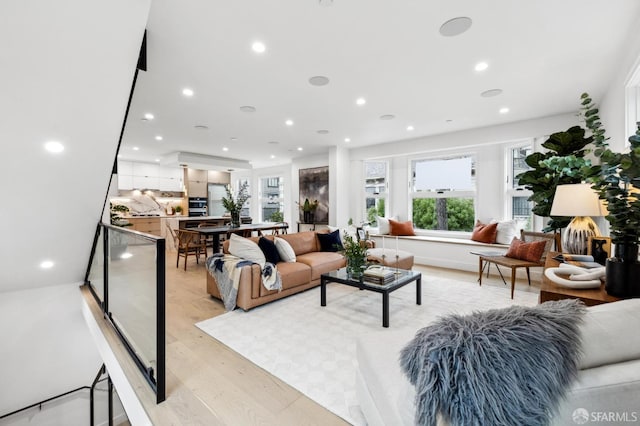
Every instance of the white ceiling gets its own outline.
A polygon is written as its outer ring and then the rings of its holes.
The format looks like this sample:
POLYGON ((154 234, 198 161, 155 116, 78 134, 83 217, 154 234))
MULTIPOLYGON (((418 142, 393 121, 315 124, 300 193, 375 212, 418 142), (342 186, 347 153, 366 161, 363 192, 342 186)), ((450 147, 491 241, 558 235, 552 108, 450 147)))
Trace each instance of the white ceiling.
POLYGON ((639 0, 540 0, 534 1, 488 0, 427 1, 423 0, 335 0, 327 7, 314 0, 280 0, 275 2, 240 0, 229 2, 198 0, 186 2, 154 0, 148 23, 148 71, 140 75, 121 152, 121 158, 152 162, 176 150, 248 160, 255 168, 289 162, 292 158, 324 153, 332 145, 356 147, 575 111, 583 90, 597 97, 602 94, 640 14, 639 0), (438 30, 445 21, 460 16, 470 17, 474 23, 466 33, 456 37, 443 37, 438 30), (330 85, 320 87, 309 85, 308 78, 319 75, 328 76, 330 85), (250 47, 255 40, 264 41, 267 51, 256 55, 250 47), (491 98, 480 97, 481 91, 500 88, 504 94, 491 98), (474 65, 483 60, 490 64, 485 72, 475 72, 474 65), (194 89, 195 95, 188 99, 180 93, 185 86, 194 89), (140 121, 146 111, 156 115, 153 121, 140 121), (244 105, 255 106, 256 112, 244 113, 239 108, 244 105), (356 106, 355 99, 362 96, 368 101, 364 106, 356 106), (384 121, 378 117, 392 113, 396 119, 384 121), (506 115, 497 112, 502 106, 511 109, 506 115), (196 130, 194 125, 207 125, 209 130, 196 130), (290 128, 285 125, 286 118, 295 121, 290 128), (317 134, 318 130, 329 130, 329 135, 317 134), (154 139, 157 134, 164 138, 159 142, 154 139))

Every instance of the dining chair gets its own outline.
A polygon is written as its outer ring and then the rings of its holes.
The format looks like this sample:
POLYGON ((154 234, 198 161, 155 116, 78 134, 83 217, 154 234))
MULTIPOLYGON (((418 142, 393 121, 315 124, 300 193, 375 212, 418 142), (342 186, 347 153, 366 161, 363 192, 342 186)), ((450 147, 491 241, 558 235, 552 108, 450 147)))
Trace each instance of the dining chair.
MULTIPOLYGON (((198 224, 198 228, 211 227, 216 227, 221 226, 221 222, 208 222, 204 221, 206 222, 201 222, 198 224)), ((213 245, 213 237, 214 236, 211 235, 204 237, 201 238, 206 241, 207 247, 210 247, 214 252, 213 245)), ((221 244, 224 239, 225 238, 220 238, 220 242, 221 244)))
POLYGON ((179 259, 181 256, 185 258, 184 266, 185 272, 187 267, 188 255, 195 255, 197 264, 199 264, 199 257, 202 251, 206 260, 207 254, 207 245, 205 240, 201 239, 201 235, 197 231, 193 231, 184 229, 179 229, 177 232, 177 241, 176 248, 177 250, 176 267, 179 267, 179 259))
POLYGON ((511 269, 511 299, 514 298, 516 272, 518 268, 525 268, 529 285, 531 284, 530 277, 530 268, 535 267, 544 267, 547 254, 553 249, 557 251, 561 251, 560 234, 554 233, 547 233, 527 231, 521 230, 521 242, 528 243, 538 241, 545 241, 544 249, 540 258, 535 261, 518 259, 504 255, 479 255, 479 276, 478 281, 481 286, 482 282, 483 269, 486 263, 491 264, 495 264, 504 283, 506 283, 499 266, 507 267, 511 269))

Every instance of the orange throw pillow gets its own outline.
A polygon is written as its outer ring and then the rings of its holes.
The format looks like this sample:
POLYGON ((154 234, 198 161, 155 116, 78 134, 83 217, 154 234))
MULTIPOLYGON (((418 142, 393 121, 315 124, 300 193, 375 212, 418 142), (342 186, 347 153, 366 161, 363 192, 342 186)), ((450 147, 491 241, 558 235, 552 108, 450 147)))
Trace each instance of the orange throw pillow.
POLYGON ((526 243, 519 239, 514 237, 508 250, 505 256, 507 257, 534 262, 538 262, 540 261, 545 249, 546 241, 538 241, 526 243))
POLYGON ((496 242, 497 230, 498 223, 483 224, 479 221, 475 225, 471 238, 471 240, 484 243, 492 244, 496 242))
POLYGON ((415 236, 415 231, 414 233, 412 221, 400 222, 389 219, 390 230, 389 234, 393 236, 415 236))

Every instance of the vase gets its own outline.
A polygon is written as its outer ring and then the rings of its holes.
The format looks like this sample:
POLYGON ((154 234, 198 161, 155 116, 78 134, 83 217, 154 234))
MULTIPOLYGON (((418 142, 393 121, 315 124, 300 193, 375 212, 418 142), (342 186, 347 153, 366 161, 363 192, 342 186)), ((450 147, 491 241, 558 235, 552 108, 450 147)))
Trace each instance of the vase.
POLYGON ((240 212, 231 212, 231 222, 230 226, 236 228, 236 227, 240 227, 241 223, 240 218, 240 212))
POLYGON ((638 254, 638 245, 633 243, 623 243, 615 244, 615 256, 606 260, 606 278, 605 289, 608 294, 616 297, 627 298, 640 297, 640 285, 637 278, 640 274, 640 264, 637 260, 638 254))
POLYGON ((363 274, 363 272, 366 261, 364 258, 358 258, 352 257, 347 259, 347 273, 349 277, 359 279, 363 274))

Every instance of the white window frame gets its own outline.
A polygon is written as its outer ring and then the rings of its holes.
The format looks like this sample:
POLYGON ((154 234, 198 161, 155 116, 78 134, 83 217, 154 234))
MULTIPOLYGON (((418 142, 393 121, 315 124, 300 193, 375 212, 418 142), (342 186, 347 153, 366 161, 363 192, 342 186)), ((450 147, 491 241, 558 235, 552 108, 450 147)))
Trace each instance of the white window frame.
MULTIPOLYGON (((432 198, 472 198, 474 202, 474 216, 478 208, 477 204, 477 174, 474 183, 475 189, 470 191, 448 191, 444 192, 436 191, 413 191, 414 185, 414 163, 425 161, 446 160, 466 157, 470 157, 477 173, 478 168, 477 163, 478 154, 475 152, 443 154, 437 156, 415 157, 409 158, 408 170, 409 178, 409 183, 408 218, 413 219, 413 199, 432 198)), ((417 235, 443 236, 450 237, 467 237, 472 233, 468 231, 432 230, 426 229, 414 228, 417 235)))
MULTIPOLYGON (((517 187, 513 187, 513 181, 515 177, 515 173, 513 169, 513 150, 516 149, 526 147, 530 147, 532 152, 536 152, 535 142, 532 138, 528 140, 506 145, 504 149, 505 167, 505 182, 504 217, 506 219, 513 219, 513 197, 529 197, 533 194, 531 190, 526 189, 524 185, 520 185, 517 187)), ((531 214, 531 229, 535 229, 535 215, 531 214)))
POLYGON ((625 148, 629 148, 630 144, 628 141, 628 137, 635 134, 637 128, 636 123, 640 121, 640 58, 639 58, 633 68, 629 76, 625 85, 625 92, 626 112, 625 116, 627 135, 625 135, 625 148))
POLYGON ((277 174, 271 174, 260 176, 258 178, 258 222, 266 222, 269 218, 263 217, 263 203, 265 200, 265 196, 263 193, 263 180, 268 179, 278 179, 278 191, 279 197, 275 200, 271 200, 272 203, 279 203, 279 211, 284 215, 285 211, 284 176, 276 173, 277 174))
POLYGON ((389 207, 389 190, 390 162, 387 160, 363 160, 363 186, 362 188, 363 194, 362 198, 363 202, 363 222, 368 221, 368 210, 366 206, 366 200, 369 198, 373 198, 377 200, 384 199, 385 205, 385 210, 384 215, 388 217, 389 207), (385 191, 382 193, 373 193, 367 192, 367 171, 366 163, 385 163, 385 185, 384 183, 385 191))

